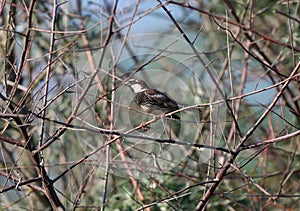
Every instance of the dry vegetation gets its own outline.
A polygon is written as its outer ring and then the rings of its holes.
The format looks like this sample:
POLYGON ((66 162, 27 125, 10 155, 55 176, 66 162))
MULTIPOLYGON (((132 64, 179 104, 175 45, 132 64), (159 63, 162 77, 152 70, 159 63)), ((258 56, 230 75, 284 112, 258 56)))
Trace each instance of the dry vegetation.
POLYGON ((176 1, 108 1, 34 1, 0 1, 0 58, 1 62, 0 107, 1 132, 0 137, 0 210, 204 210, 290 210, 299 208, 300 190, 299 142, 300 126, 300 88, 299 84, 300 56, 300 2, 295 0, 256 0, 176 1), (180 112, 181 121, 174 121, 162 116, 158 118, 140 113, 134 109, 133 95, 120 76, 125 74, 142 79, 153 87, 166 93, 177 101, 183 103, 190 108, 180 112), (200 106, 203 111, 199 114, 196 110, 200 106))

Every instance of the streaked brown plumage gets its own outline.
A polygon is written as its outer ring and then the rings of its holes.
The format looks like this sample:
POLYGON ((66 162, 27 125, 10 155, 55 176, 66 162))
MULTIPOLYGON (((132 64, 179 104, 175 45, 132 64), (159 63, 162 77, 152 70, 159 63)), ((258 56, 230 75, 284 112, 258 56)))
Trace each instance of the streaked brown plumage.
MULTIPOLYGON (((166 114, 175 111, 179 109, 179 107, 176 101, 172 99, 166 94, 155 89, 153 89, 149 88, 147 84, 143 81, 135 78, 131 78, 125 83, 128 87, 129 86, 136 95, 135 95, 134 99, 136 103, 140 107, 142 111, 148 113, 159 114, 163 113, 166 114)), ((171 118, 180 119, 179 115, 173 114, 172 113, 171 118)))

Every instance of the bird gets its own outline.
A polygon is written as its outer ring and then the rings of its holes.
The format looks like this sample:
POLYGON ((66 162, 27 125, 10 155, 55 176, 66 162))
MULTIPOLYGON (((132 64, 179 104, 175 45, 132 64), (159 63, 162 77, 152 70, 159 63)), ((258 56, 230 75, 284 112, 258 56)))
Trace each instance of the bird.
MULTIPOLYGON (((179 110, 179 106, 177 102, 167 95, 167 94, 156 89, 153 89, 148 86, 145 81, 135 78, 129 78, 125 83, 133 92, 135 95, 134 100, 136 104, 140 107, 141 111, 151 114, 166 114, 179 110)), ((180 117, 176 114, 172 114, 169 116, 173 119, 181 120, 180 119, 180 117)))

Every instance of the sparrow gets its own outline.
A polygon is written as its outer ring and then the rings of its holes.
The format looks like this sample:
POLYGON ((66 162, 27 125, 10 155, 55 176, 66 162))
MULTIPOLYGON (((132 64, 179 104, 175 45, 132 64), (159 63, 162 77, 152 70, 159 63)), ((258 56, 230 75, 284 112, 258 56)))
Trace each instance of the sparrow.
MULTIPOLYGON (((164 113, 162 114, 166 114, 172 112, 173 112, 179 109, 179 106, 177 102, 171 98, 165 93, 159 91, 155 89, 150 88, 144 81, 136 78, 131 78, 125 82, 125 86, 126 84, 132 90, 135 95, 134 99, 135 103, 139 106, 142 111, 146 113, 159 114, 164 113)), ((173 114, 169 116, 174 119, 180 119, 179 115, 173 114)))

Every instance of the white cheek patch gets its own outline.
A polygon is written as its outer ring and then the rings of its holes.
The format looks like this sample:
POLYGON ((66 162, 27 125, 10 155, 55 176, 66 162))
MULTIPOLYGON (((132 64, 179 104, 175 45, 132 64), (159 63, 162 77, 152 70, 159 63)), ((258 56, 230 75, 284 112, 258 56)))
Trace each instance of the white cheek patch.
POLYGON ((139 93, 144 91, 147 89, 143 88, 140 84, 132 84, 131 87, 133 89, 134 93, 139 93))

